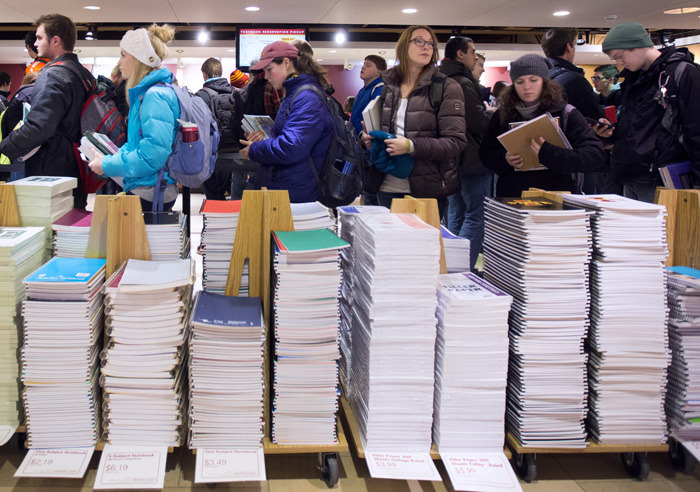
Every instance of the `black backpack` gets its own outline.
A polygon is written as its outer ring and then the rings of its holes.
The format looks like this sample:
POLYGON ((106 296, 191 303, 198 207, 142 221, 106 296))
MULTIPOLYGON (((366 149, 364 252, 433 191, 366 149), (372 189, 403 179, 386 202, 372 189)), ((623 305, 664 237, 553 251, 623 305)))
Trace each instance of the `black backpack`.
POLYGON ((201 88, 209 95, 209 107, 217 123, 221 137, 219 145, 239 145, 237 133, 232 123, 235 104, 234 92, 228 93, 220 93, 208 87, 201 88))
POLYGON ((332 116, 334 132, 325 159, 320 177, 310 156, 309 161, 318 186, 319 196, 319 201, 324 205, 331 208, 348 205, 356 199, 362 191, 362 181, 365 162, 365 158, 353 125, 344 119, 344 113, 342 108, 338 103, 334 104, 330 97, 316 85, 306 84, 299 87, 291 96, 291 102, 287 110, 287 116, 291 107, 299 93, 305 90, 312 91, 322 100, 332 116))

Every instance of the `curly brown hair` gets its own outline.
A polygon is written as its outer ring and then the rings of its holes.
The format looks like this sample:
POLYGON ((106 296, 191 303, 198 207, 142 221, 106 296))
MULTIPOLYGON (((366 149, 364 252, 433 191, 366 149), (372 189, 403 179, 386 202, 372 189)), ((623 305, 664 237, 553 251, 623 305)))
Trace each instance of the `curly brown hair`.
MULTIPOLYGON (((556 82, 550 79, 545 79, 543 83, 542 91, 539 98, 540 109, 545 112, 561 109, 565 101, 562 87, 556 82)), ((501 103, 500 107, 502 122, 517 120, 521 119, 520 115, 515 108, 517 104, 522 102, 515 89, 515 84, 505 87, 500 95, 501 103)))

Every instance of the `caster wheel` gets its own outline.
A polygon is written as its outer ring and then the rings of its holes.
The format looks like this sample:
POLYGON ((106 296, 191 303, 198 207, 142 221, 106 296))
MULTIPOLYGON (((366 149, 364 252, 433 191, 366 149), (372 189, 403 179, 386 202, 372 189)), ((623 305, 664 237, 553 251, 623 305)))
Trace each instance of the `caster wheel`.
POLYGON ((621 460, 627 472, 633 477, 639 480, 643 480, 647 478, 650 471, 650 467, 646 453, 629 452, 631 453, 621 453, 621 460))
POLYGON ((671 463, 676 470, 684 474, 691 475, 695 466, 695 458, 682 444, 674 440, 670 440, 668 453, 671 463))
POLYGON ((536 479, 537 471, 534 454, 521 454, 515 453, 514 459, 515 463, 515 471, 519 477, 529 483, 530 482, 536 479))
POLYGON ((321 455, 321 471, 322 479, 326 484, 328 488, 333 488, 338 482, 339 478, 338 457, 338 453, 327 453, 321 455))

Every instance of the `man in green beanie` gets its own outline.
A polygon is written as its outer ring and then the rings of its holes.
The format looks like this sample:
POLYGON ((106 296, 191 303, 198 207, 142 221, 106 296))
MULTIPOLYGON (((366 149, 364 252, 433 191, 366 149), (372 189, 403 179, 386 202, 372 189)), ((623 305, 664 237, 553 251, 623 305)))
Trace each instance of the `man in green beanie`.
POLYGON ((696 183, 700 185, 700 96, 700 69, 693 63, 693 58, 685 48, 676 49, 672 46, 656 49, 643 25, 633 22, 624 22, 613 27, 606 36, 602 46, 603 51, 616 63, 624 80, 621 85, 621 104, 618 115, 618 122, 614 130, 596 127, 596 131, 600 136, 610 138, 614 145, 611 158, 612 170, 616 180, 622 184, 625 197, 653 203, 655 188, 662 185, 659 168, 669 164, 690 161, 696 176, 696 183))

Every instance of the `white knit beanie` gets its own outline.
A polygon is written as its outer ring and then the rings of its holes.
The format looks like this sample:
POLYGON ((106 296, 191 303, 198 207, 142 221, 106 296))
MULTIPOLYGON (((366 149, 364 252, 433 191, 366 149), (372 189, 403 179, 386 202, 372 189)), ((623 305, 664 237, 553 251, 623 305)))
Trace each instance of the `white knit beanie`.
POLYGON ((154 50, 147 29, 141 28, 126 32, 120 43, 120 48, 147 66, 154 68, 158 68, 161 64, 161 60, 154 50))

